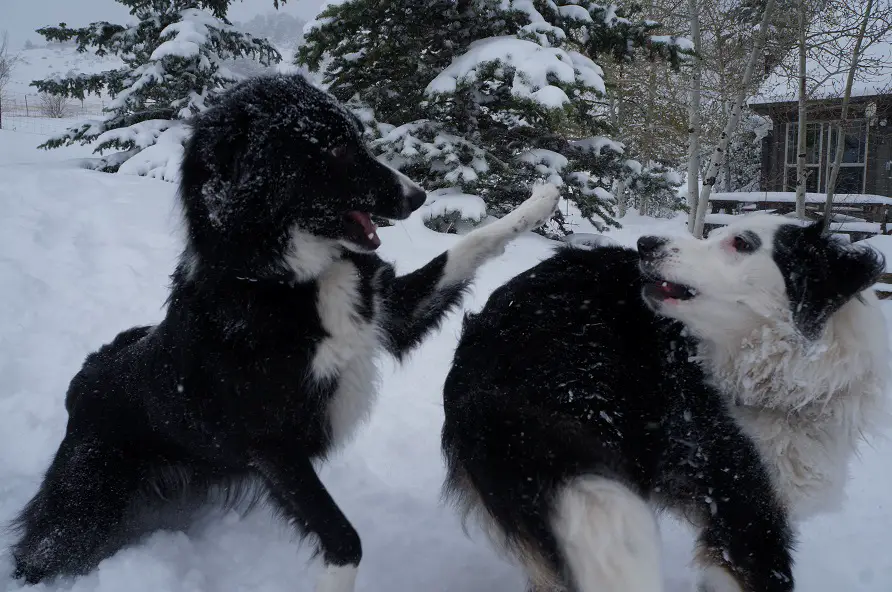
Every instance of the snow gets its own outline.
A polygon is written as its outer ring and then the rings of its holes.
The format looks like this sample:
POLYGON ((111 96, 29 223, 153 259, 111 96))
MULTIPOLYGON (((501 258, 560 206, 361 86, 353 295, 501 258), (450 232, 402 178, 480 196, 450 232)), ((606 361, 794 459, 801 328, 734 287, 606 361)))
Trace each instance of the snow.
POLYGON ((140 175, 171 182, 179 182, 180 176, 180 165, 184 152, 184 147, 189 134, 189 127, 174 120, 169 127, 158 136, 156 143, 144 149, 137 154, 131 157, 119 167, 118 172, 124 174, 140 175))
POLYGON ((588 11, 584 7, 575 5, 566 5, 564 6, 559 6, 558 11, 561 16, 568 19, 586 22, 594 22, 588 11))
POLYGON ((585 55, 575 51, 570 51, 569 54, 576 70, 577 77, 583 84, 601 94, 606 94, 606 87, 603 78, 603 69, 585 55))
POLYGON ((684 37, 680 37, 667 35, 655 35, 650 37, 651 43, 666 45, 673 45, 684 51, 693 51, 694 45, 692 41, 684 37))
MULTIPOLYGON (((18 54, 20 61, 16 63, 5 91, 9 100, 22 100, 24 94, 37 95, 37 90, 29 84, 35 80, 55 77, 60 78, 77 74, 94 74, 118 68, 123 65, 123 61, 115 55, 97 56, 89 52, 81 53, 77 52, 73 44, 50 43, 45 46, 20 51, 18 54)), ((98 101, 94 97, 85 101, 92 106, 98 101)), ((36 106, 36 101, 31 106, 36 106)))
POLYGON ((378 125, 382 132, 382 137, 372 142, 372 146, 377 147, 383 146, 387 152, 384 158, 390 165, 398 169, 404 168, 408 163, 428 159, 449 172, 443 177, 450 183, 472 182, 478 179, 478 173, 485 173, 489 167, 482 150, 463 138, 443 131, 440 125, 429 120, 419 120, 396 127, 391 127, 385 124, 378 125), (463 163, 459 155, 468 150, 473 156, 467 164, 463 163))
POLYGON ((106 131, 99 135, 95 140, 100 143, 112 141, 125 142, 132 142, 137 148, 144 148, 154 144, 162 133, 171 126, 179 123, 169 120, 153 119, 139 122, 125 128, 119 128, 106 131))
POLYGON ((594 137, 571 141, 571 145, 582 150, 593 152, 596 154, 601 154, 603 149, 606 148, 620 154, 624 153, 624 147, 621 143, 604 136, 592 136, 594 137))
POLYGON ((569 163, 568 159, 560 153, 545 149, 532 149, 518 155, 517 159, 522 162, 532 165, 537 172, 546 177, 547 182, 560 186, 564 184, 564 180, 561 174, 563 170, 569 163))
POLYGON ((207 42, 207 29, 199 23, 187 19, 187 13, 192 10, 185 10, 183 16, 184 20, 169 25, 163 29, 160 35, 160 39, 167 39, 154 50, 150 58, 153 62, 169 56, 179 57, 188 59, 199 55, 201 46, 207 42))
MULTIPOLYGON (((0 450, 0 521, 7 522, 32 495, 65 430, 64 393, 85 355, 126 327, 160 321, 169 278, 181 243, 175 185, 144 177, 105 174, 78 168, 79 159, 91 155, 88 146, 38 152, 36 136, 0 130, 0 286, 0 450)), ((403 366, 382 361, 383 383, 376 411, 353 443, 321 469, 321 477, 362 536, 364 555, 357 582, 359 592, 487 590, 491 592, 518 592, 526 583, 519 569, 499 558, 476 527, 467 538, 454 511, 439 501, 444 469, 438 444, 442 417, 441 387, 460 331, 461 313, 455 313, 403 366)), ((308 592, 313 589, 315 566, 309 567, 310 546, 300 546, 282 525, 262 510, 243 518, 232 514, 202 522, 186 532, 159 532, 107 559, 92 574, 26 589, 44 592, 308 592)), ((853 464, 848 501, 841 512, 805 523, 796 552, 797 589, 813 592, 886 592, 892 589, 892 556, 888 552, 892 522, 890 459, 892 443, 885 439, 865 448, 853 464)), ((382 257, 395 261, 401 274, 417 268, 459 240, 424 228, 421 213, 380 231, 382 257)), ((465 310, 478 310, 496 286, 548 256, 555 244, 531 233, 510 244, 502 257, 486 265, 467 302, 465 310)), ((669 592, 693 590, 692 535, 675 521, 665 517, 661 530, 664 543, 665 589, 669 592)), ((608 238, 629 246, 642 234, 684 234, 684 216, 656 221, 631 213, 621 220, 624 228, 606 233, 608 238)), ((0 530, 0 592, 26 590, 9 576, 12 566, 6 551, 12 535, 0 530)))
POLYGON ((884 255, 886 263, 886 272, 892 272, 892 236, 888 235, 876 235, 858 242, 860 244, 867 244, 884 255))
MULTIPOLYGON (((711 195, 710 201, 733 201, 751 203, 767 202, 790 203, 795 203, 795 192, 779 192, 761 191, 759 192, 716 192, 711 195)), ((833 204, 879 204, 892 205, 892 197, 868 194, 835 194, 833 204)), ((818 203, 822 204, 826 202, 826 193, 806 193, 806 203, 818 203)))
POLYGON ((571 101, 563 89, 550 84, 550 76, 567 86, 579 82, 598 90, 604 88, 601 69, 589 60, 574 59, 571 54, 560 48, 545 47, 535 42, 510 36, 501 36, 481 40, 471 44, 467 52, 455 58, 452 63, 428 84, 426 94, 453 93, 459 85, 477 83, 480 68, 485 65, 498 62, 515 70, 511 92, 514 96, 533 100, 548 108, 557 109, 571 101))
POLYGON ((445 216, 452 213, 458 213, 461 219, 476 222, 483 220, 486 216, 486 205, 482 198, 477 195, 464 193, 455 189, 441 189, 429 193, 427 203, 420 209, 419 214, 423 220, 429 220, 433 218, 445 216))

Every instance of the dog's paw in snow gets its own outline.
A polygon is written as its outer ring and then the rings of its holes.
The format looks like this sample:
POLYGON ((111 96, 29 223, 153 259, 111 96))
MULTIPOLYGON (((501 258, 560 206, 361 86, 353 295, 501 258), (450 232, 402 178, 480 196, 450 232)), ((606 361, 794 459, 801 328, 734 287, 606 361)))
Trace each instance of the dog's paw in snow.
POLYGON ((554 185, 547 184, 534 187, 531 197, 507 215, 493 223, 473 231, 466 236, 448 253, 446 265, 439 285, 444 286, 471 280, 480 266, 487 261, 502 254, 509 242, 524 232, 534 229, 550 219, 558 205, 559 191, 554 185))

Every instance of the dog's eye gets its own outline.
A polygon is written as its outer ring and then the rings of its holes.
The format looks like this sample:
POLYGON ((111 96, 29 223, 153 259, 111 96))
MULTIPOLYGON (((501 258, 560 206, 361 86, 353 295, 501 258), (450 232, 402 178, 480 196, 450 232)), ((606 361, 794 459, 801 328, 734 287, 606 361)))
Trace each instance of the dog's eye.
POLYGON ((757 246, 753 241, 747 239, 746 237, 738 235, 733 238, 732 245, 735 251, 742 253, 750 253, 756 250, 757 246))

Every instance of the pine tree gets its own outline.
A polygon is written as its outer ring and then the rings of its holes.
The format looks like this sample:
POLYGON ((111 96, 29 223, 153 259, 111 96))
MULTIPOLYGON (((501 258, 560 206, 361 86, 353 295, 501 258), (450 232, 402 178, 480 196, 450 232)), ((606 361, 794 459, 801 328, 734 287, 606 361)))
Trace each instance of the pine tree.
MULTIPOLYGON (((327 7, 313 24, 296 58, 297 63, 321 74, 323 85, 357 111, 366 124, 372 147, 382 157, 438 194, 477 194, 485 200, 489 214, 502 215, 526 197, 532 183, 544 179, 561 185, 564 197, 575 204, 583 216, 597 226, 615 223, 613 189, 620 179, 629 191, 649 191, 674 201, 674 191, 666 177, 641 168, 611 136, 603 72, 593 59, 631 60, 637 55, 665 58, 678 65, 679 45, 674 38, 652 36, 659 24, 586 0, 578 0, 559 6, 549 1, 512 0, 351 0, 327 7)), ((551 233, 561 235, 571 231, 558 213, 551 233)))
POLYGON ((96 143, 95 152, 117 151, 99 159, 94 166, 103 171, 113 172, 124 166, 127 171, 175 180, 177 172, 176 160, 187 134, 183 123, 208 106, 221 91, 240 78, 228 68, 225 61, 251 57, 266 66, 278 62, 282 57, 267 41, 239 32, 227 21, 225 15, 230 0, 117 0, 129 7, 137 22, 127 27, 98 21, 84 28, 72 29, 63 23, 56 27, 46 27, 36 31, 50 41, 76 41, 78 51, 85 52, 91 47, 97 56, 113 53, 123 59, 124 67, 96 74, 81 74, 32 82, 40 92, 83 100, 86 95, 106 91, 112 99, 101 119, 82 122, 42 144, 43 149, 66 145, 96 143))

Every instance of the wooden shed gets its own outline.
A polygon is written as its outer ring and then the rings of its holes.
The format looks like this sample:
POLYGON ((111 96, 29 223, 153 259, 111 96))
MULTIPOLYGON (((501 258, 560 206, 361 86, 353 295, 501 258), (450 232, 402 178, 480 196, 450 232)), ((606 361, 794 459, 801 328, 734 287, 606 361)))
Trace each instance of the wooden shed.
MULTIPOLYGON (((844 134, 839 134, 838 126, 841 110, 841 98, 826 98, 809 102, 806 139, 807 193, 825 193, 837 135, 843 135, 843 159, 836 190, 840 194, 868 194, 888 197, 892 196, 892 93, 851 97, 849 119, 844 134)), ((766 191, 787 192, 796 190, 797 105, 795 101, 751 103, 752 110, 771 119, 772 129, 763 140, 760 188, 766 191)))

